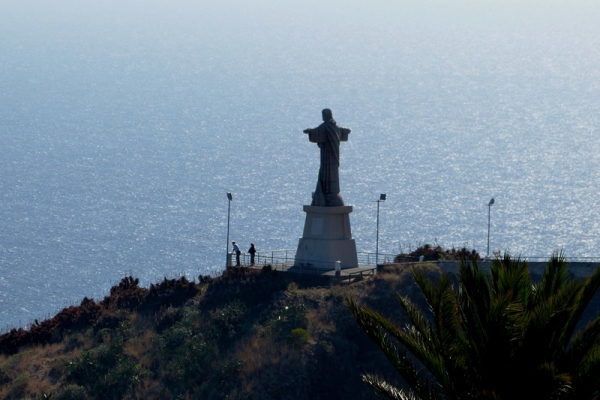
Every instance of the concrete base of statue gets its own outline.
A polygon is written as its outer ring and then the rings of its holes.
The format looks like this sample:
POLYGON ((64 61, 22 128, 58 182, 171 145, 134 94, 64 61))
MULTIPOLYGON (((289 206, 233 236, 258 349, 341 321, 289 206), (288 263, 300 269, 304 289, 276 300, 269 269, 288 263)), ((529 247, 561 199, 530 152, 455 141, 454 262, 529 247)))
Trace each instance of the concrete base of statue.
POLYGON ((358 267, 356 245, 351 233, 349 214, 353 211, 351 206, 326 207, 305 205, 303 209, 306 214, 303 236, 299 241, 294 263, 294 267, 303 268, 311 268, 327 270, 334 270, 336 266, 336 261, 340 261, 342 269, 358 267))

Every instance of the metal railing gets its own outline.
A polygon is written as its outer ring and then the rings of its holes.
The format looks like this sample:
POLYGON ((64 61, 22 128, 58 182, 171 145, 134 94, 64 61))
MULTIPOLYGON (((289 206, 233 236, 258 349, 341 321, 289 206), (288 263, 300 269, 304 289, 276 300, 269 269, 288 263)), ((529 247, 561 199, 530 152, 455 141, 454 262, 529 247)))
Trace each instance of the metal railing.
MULTIPOLYGON (((600 263, 600 257, 567 257, 565 258, 568 263, 572 262, 583 263, 600 263)), ((548 256, 520 256, 520 260, 526 260, 532 262, 548 262, 551 258, 548 256)), ((515 258, 517 257, 512 257, 515 258)), ((493 259, 495 258, 490 258, 493 259)))
MULTIPOLYGON (((278 250, 256 251, 254 259, 254 265, 277 265, 293 263, 294 261, 296 250, 282 249, 278 250)), ((252 265, 252 255, 246 252, 240 252, 240 264, 244 266, 252 265)), ((230 252, 227 265, 232 266, 236 266, 236 255, 230 252)))
MULTIPOLYGON (((273 269, 282 269, 292 267, 295 263, 296 249, 277 249, 273 250, 256 251, 254 265, 258 266, 271 265, 273 269)), ((358 264, 361 266, 375 266, 377 256, 380 264, 386 265, 394 263, 395 259, 398 254, 380 253, 378 255, 374 252, 357 252, 358 264)), ((320 270, 331 270, 335 268, 335 264, 333 261, 331 266, 323 267, 323 263, 312 260, 300 260, 294 268, 299 269, 313 270, 316 268, 311 265, 321 265, 320 270)), ((567 257, 566 260, 571 263, 600 263, 600 257, 567 257)), ((520 259, 532 262, 547 262, 550 257, 546 256, 533 257, 520 255, 520 259)), ((241 252, 240 257, 240 264, 244 266, 251 266, 251 255, 246 252, 241 252)), ((425 261, 423 257, 407 256, 402 256, 401 263, 412 263, 425 261)), ((236 258, 235 254, 231 253, 228 259, 230 267, 236 265, 236 258)), ((490 261, 494 259, 490 257, 489 259, 481 261, 490 261)), ((440 262, 452 260, 437 260, 440 262)))
MULTIPOLYGON (((294 264, 295 261, 296 249, 279 249, 275 250, 256 251, 254 265, 264 265, 269 264, 273 266, 282 264, 287 265, 294 264)), ((381 253, 377 254, 373 252, 357 252, 358 264, 366 266, 375 266, 377 256, 380 264, 390 264, 394 262, 395 254, 391 254, 381 253)), ((251 264, 251 255, 246 252, 240 252, 240 264, 246 266, 251 264)), ((235 254, 231 253, 228 260, 230 266, 236 265, 236 258, 235 254)), ((307 265, 315 263, 317 261, 304 260, 297 263, 307 265)), ((331 268, 325 268, 332 269, 335 267, 335 262, 332 262, 331 268)), ((419 257, 412 257, 417 261, 419 257)))

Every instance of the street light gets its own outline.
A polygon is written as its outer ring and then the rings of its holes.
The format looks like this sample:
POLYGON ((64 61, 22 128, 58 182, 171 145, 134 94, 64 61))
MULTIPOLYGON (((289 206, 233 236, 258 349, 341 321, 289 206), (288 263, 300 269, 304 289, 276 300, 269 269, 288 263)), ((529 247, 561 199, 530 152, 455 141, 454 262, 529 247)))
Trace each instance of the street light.
POLYGON ((229 192, 227 192, 228 204, 228 214, 227 231, 227 235, 226 256, 226 267, 229 267, 230 263, 230 258, 228 248, 229 250, 229 241, 230 221, 230 209, 232 198, 232 194, 229 192))
POLYGON ((380 197, 378 201, 377 199, 377 227, 376 246, 376 267, 378 264, 378 251, 379 231, 379 220, 380 202, 387 200, 386 199, 386 194, 380 194, 380 197))
POLYGON ((491 198, 491 199, 488 204, 488 228, 487 247, 487 254, 486 258, 489 258, 490 238, 490 231, 491 211, 491 206, 495 203, 494 198, 491 198))

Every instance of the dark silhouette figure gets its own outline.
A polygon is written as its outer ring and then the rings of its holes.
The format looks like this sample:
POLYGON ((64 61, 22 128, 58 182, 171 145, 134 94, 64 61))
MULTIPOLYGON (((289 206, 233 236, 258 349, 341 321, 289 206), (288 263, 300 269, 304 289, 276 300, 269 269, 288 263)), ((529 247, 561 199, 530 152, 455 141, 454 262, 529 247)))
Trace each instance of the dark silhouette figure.
POLYGON ((253 265, 255 264, 255 255, 256 251, 255 246, 252 242, 251 245, 248 251, 248 252, 250 255, 251 259, 250 264, 253 265))
POLYGON ((322 110, 323 123, 316 128, 302 131, 309 135, 310 142, 317 143, 320 150, 320 161, 319 178, 311 205, 314 206, 326 206, 331 207, 344 205, 343 199, 340 193, 339 178, 339 151, 340 141, 348 141, 348 136, 351 130, 346 128, 338 127, 330 109, 322 110))
POLYGON ((235 253, 236 257, 236 266, 240 266, 240 258, 241 252, 235 241, 232 242, 233 248, 232 252, 235 253))

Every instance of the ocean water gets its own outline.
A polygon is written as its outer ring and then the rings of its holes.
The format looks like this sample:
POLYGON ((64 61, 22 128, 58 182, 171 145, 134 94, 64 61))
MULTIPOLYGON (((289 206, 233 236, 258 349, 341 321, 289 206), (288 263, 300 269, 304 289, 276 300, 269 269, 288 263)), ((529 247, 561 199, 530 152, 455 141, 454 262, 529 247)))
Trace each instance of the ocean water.
POLYGON ((466 246, 487 253, 488 200, 492 197, 490 251, 507 251, 525 257, 545 257, 562 248, 568 257, 600 258, 600 202, 597 193, 600 183, 600 6, 592 2, 509 2, 497 6, 475 2, 273 2, 148 2, 0 1, 0 329, 26 325, 87 297, 100 298, 127 273, 140 278, 144 286, 166 277, 219 273, 224 267, 227 226, 227 192, 232 192, 230 237, 246 250, 253 241, 258 249, 295 249, 304 224, 303 204, 308 204, 317 179, 319 154, 301 130, 319 125, 321 108, 330 107, 339 125, 352 129, 349 141, 341 145, 341 189, 346 203, 355 207, 350 220, 359 251, 375 251, 377 198, 381 192, 388 195, 380 210, 379 252, 393 254, 424 243, 438 243, 446 247, 466 246))

